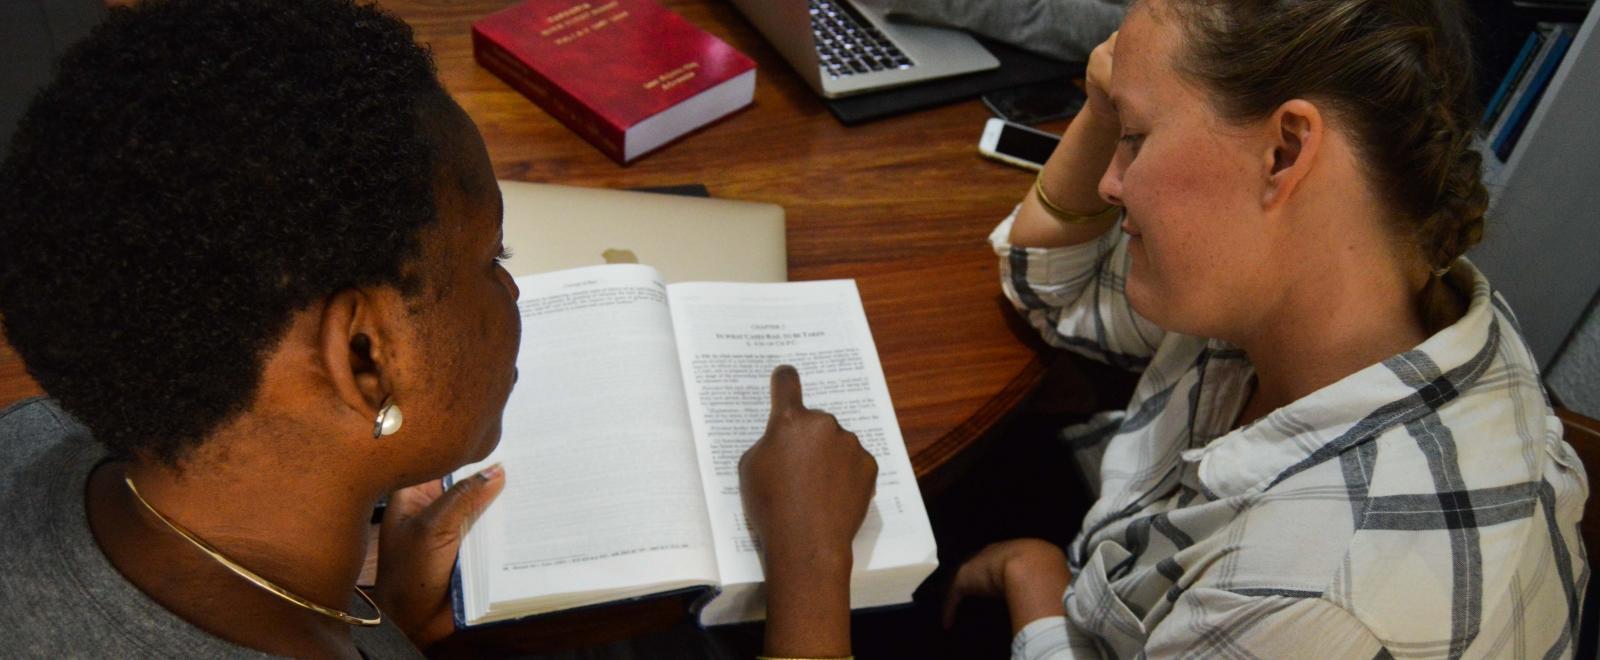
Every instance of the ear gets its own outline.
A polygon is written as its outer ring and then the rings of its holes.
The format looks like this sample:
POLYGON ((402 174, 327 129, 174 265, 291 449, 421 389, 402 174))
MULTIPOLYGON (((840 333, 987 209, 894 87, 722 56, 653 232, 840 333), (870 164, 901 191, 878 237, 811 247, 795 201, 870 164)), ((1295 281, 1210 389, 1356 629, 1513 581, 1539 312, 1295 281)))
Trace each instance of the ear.
POLYGON ((319 333, 321 360, 335 394, 351 412, 366 420, 374 419, 385 398, 392 394, 390 375, 384 372, 389 365, 386 356, 390 351, 389 341, 395 335, 387 326, 386 299, 369 290, 345 289, 330 296, 323 308, 319 333))
POLYGON ((1269 210, 1282 207, 1315 166, 1324 134, 1323 118, 1316 105, 1304 99, 1293 99, 1281 104, 1265 124, 1267 147, 1264 161, 1266 177, 1262 200, 1263 208, 1269 210))

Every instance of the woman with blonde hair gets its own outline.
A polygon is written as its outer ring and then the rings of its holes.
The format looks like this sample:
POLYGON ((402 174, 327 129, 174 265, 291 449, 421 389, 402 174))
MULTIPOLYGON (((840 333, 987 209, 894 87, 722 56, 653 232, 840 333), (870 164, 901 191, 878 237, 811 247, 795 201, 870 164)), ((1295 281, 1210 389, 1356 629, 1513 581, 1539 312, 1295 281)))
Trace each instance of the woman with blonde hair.
POLYGON ((1090 101, 1019 206, 992 234, 1006 294, 1049 343, 1143 373, 1132 400, 1107 437, 1078 439, 1099 497, 1067 551, 1038 540, 991 544, 959 569, 948 610, 967 595, 1003 596, 1011 610, 1017 657, 1173 656, 1308 657, 1563 655, 1572 653, 1580 597, 1588 575, 1577 531, 1588 481, 1542 391, 1536 366, 1506 305, 1463 254, 1480 239, 1487 200, 1472 136, 1472 62, 1464 9, 1456 0, 1147 0, 1134 6, 1120 32, 1094 51, 1086 78, 1090 101))

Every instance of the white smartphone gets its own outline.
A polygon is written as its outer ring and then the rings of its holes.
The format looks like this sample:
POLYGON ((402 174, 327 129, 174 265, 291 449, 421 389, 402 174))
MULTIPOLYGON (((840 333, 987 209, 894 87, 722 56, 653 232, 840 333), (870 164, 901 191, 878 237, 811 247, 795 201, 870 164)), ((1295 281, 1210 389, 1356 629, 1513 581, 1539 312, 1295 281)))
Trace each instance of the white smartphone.
POLYGON ((1060 142, 1060 136, 996 118, 989 118, 986 123, 978 146, 980 153, 987 157, 1030 170, 1039 171, 1060 142))

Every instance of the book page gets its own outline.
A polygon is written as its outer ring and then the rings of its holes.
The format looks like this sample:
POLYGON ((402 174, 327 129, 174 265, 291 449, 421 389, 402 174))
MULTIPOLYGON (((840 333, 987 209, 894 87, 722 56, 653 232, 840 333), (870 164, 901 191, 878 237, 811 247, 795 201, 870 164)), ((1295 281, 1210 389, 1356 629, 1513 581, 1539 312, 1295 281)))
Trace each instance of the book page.
POLYGON ((687 579, 715 582, 716 574, 705 507, 662 277, 652 268, 634 265, 606 265, 517 278, 523 328, 516 382, 505 410, 501 443, 485 461, 458 470, 458 479, 498 460, 506 465, 506 489, 477 522, 463 546, 462 559, 466 603, 477 594, 486 603, 687 579))
POLYGON ((770 408, 770 373, 780 364, 793 364, 800 373, 805 406, 833 413, 844 428, 854 433, 879 464, 877 492, 853 547, 857 579, 872 570, 934 561, 934 541, 910 460, 896 420, 875 346, 853 280, 770 284, 686 283, 669 286, 680 356, 723 583, 727 585, 763 580, 756 543, 747 527, 741 503, 737 467, 740 456, 764 433, 770 408))

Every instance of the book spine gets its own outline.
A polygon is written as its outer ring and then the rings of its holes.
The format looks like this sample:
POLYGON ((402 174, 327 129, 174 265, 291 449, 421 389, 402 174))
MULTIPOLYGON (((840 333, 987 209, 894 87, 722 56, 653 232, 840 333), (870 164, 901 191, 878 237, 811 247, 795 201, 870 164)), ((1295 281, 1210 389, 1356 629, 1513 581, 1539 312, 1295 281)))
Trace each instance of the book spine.
POLYGON ((626 164, 624 148, 625 131, 598 116, 582 102, 510 53, 474 28, 472 36, 474 57, 479 64, 538 105, 553 117, 620 164, 626 164))
POLYGON ((1563 59, 1573 39, 1572 31, 1562 28, 1552 38, 1556 42, 1545 58, 1538 62, 1535 76, 1526 92, 1513 109, 1505 127, 1494 139, 1493 150, 1498 158, 1502 161, 1508 160, 1534 109, 1563 59))

